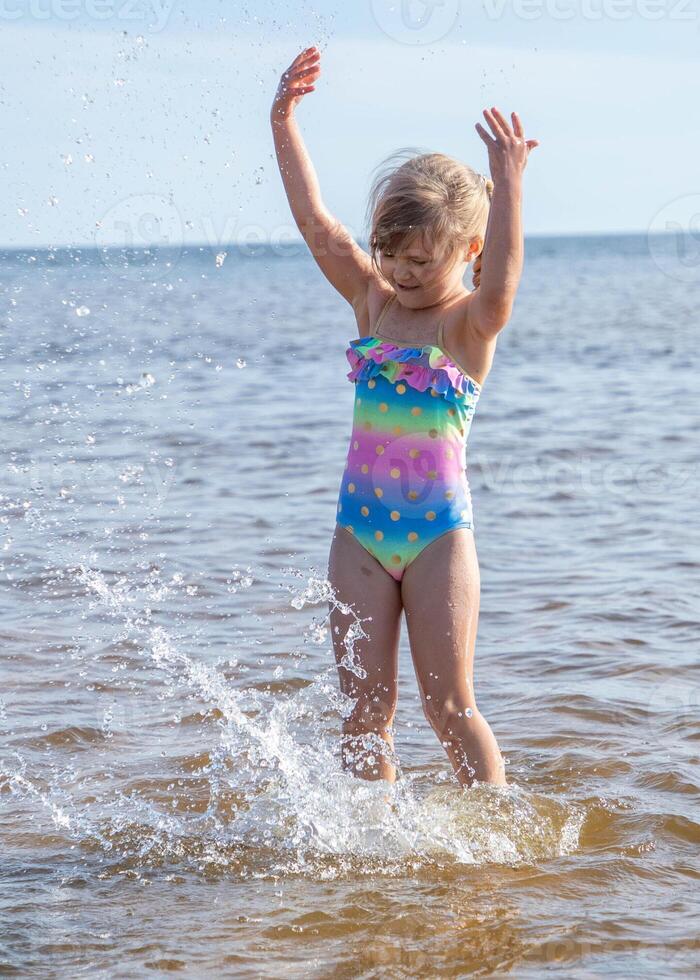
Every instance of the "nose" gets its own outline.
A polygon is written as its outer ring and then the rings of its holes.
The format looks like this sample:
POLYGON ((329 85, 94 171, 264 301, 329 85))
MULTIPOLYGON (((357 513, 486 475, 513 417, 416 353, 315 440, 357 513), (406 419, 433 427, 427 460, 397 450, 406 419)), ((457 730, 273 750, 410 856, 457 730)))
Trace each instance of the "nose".
POLYGON ((394 274, 396 281, 403 285, 411 285, 411 278, 410 274, 406 275, 407 271, 401 263, 397 263, 395 267, 394 274))

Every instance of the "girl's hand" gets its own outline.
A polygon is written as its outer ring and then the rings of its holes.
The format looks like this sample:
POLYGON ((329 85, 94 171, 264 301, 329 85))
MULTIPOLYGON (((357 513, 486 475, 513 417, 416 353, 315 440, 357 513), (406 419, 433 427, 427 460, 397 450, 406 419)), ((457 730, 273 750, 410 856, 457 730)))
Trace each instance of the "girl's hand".
POLYGON ((539 145, 539 140, 525 140, 522 124, 516 112, 511 113, 513 124, 512 130, 507 121, 495 106, 490 110, 484 109, 483 114, 493 133, 493 137, 477 122, 475 127, 487 147, 490 171, 494 184, 500 181, 520 177, 526 165, 529 153, 535 147, 539 145))
POLYGON ((320 73, 320 52, 313 46, 301 52, 294 60, 281 77, 271 111, 271 117, 273 121, 288 118, 306 93, 314 90, 314 84, 320 73))

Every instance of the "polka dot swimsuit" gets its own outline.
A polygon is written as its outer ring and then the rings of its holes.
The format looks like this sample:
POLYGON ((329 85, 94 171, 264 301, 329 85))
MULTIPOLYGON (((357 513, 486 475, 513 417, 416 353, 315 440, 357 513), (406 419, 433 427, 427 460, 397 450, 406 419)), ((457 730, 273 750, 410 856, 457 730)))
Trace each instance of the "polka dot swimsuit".
POLYGON ((466 442, 481 387, 454 362, 444 348, 442 322, 439 329, 438 345, 411 346, 381 337, 377 331, 394 296, 385 305, 371 336, 350 340, 346 355, 352 369, 346 376, 356 385, 352 435, 338 500, 337 523, 349 531, 395 580, 400 581, 406 568, 433 540, 456 528, 473 528, 472 500, 466 474, 466 442))

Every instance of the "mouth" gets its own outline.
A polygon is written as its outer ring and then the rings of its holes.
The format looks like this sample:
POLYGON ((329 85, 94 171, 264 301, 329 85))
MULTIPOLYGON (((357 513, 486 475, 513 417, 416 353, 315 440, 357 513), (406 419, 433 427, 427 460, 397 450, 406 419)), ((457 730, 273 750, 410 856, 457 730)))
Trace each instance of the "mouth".
POLYGON ((413 286, 404 286, 398 283, 396 283, 397 288, 401 290, 408 291, 410 290, 419 288, 417 285, 413 286))

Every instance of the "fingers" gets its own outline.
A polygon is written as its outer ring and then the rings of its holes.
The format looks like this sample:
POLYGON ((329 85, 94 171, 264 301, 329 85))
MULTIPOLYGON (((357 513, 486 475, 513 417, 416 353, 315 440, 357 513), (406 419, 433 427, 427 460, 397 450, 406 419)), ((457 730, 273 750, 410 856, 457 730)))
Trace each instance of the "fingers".
POLYGON ((513 123, 513 130, 515 134, 518 138, 523 138, 524 134, 522 124, 519 117, 515 111, 511 112, 511 116, 513 123))
POLYGON ((294 73, 294 79, 300 79, 313 74, 320 75, 320 66, 313 66, 308 68, 298 71, 294 73))
MULTIPOLYGON (((314 64, 313 59, 307 59, 304 61, 300 61, 298 65, 293 64, 284 74, 284 83, 287 90, 296 94, 301 93, 300 83, 316 81, 321 71, 320 64, 317 60, 314 64)), ((313 86, 302 89, 304 91, 312 90, 313 86)))
POLYGON ((299 67, 311 61, 320 59, 320 53, 314 45, 313 47, 308 48, 298 54, 290 67, 299 67))
POLYGON ((508 137, 512 135, 509 125, 498 109, 493 106, 491 110, 485 109, 483 113, 496 138, 503 136, 508 137))
POLYGON ((495 141, 492 138, 481 125, 480 123, 476 123, 475 127, 482 139, 486 144, 487 146, 491 145, 495 145, 495 141))

